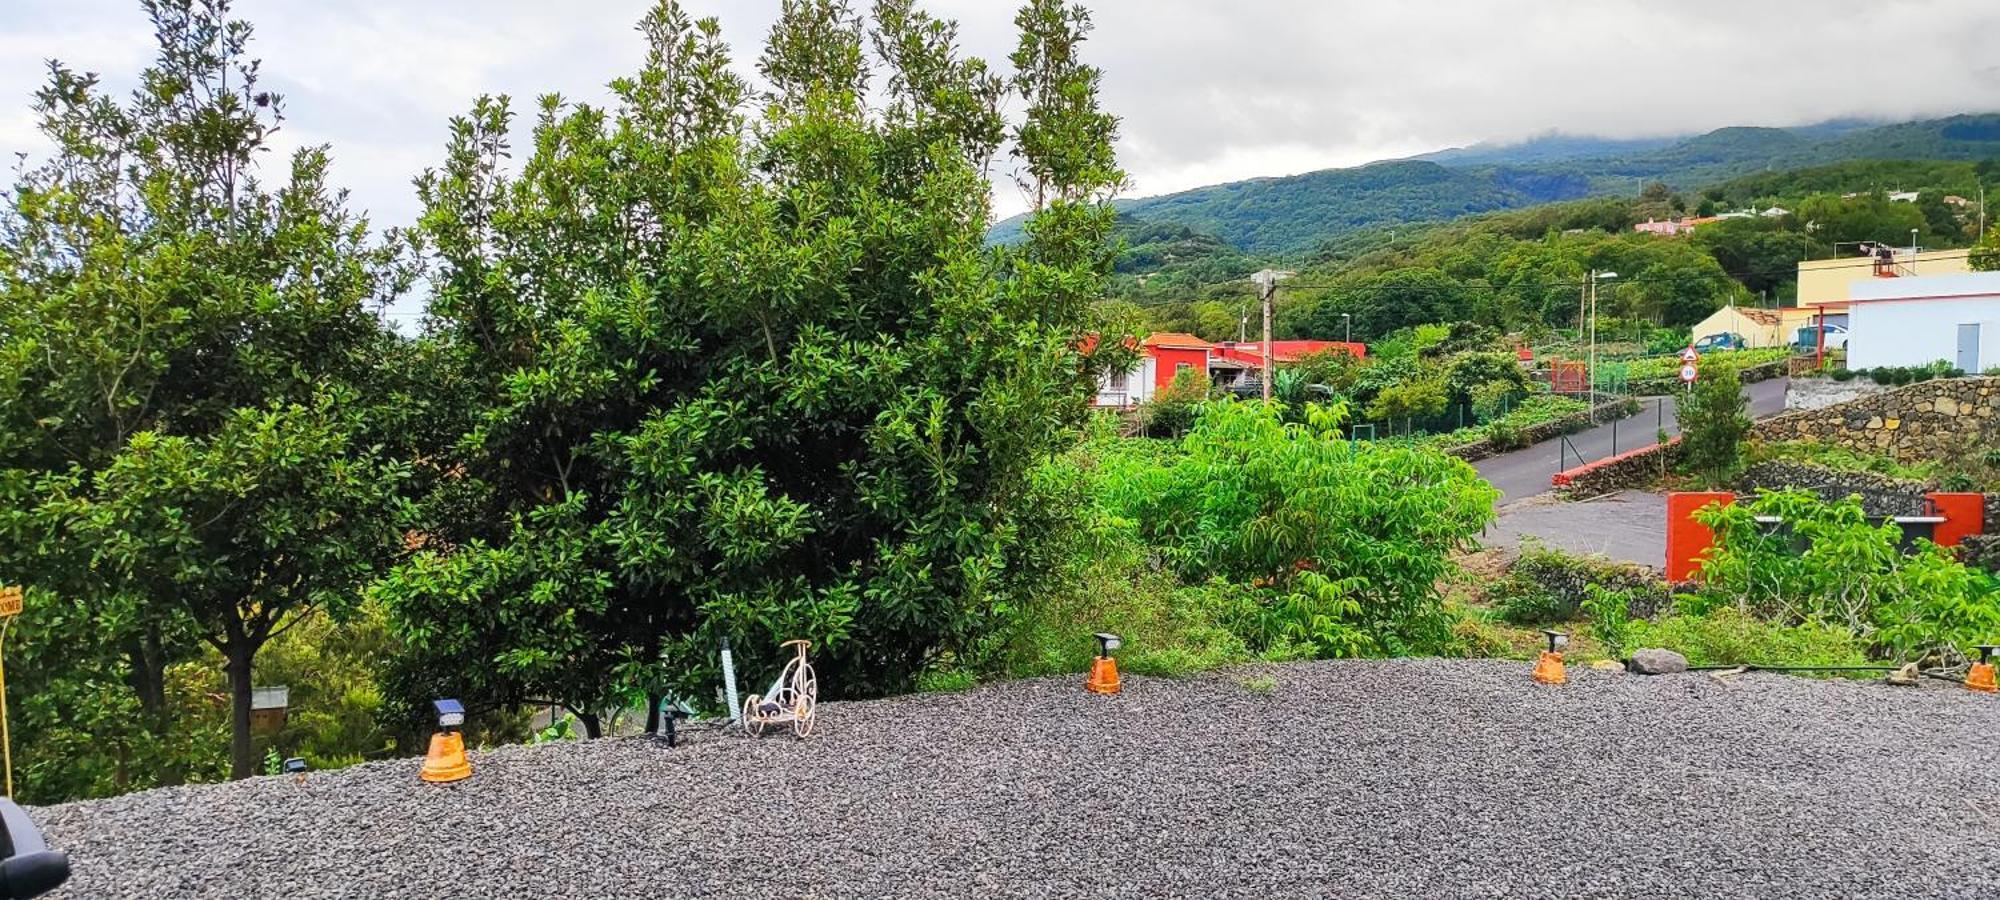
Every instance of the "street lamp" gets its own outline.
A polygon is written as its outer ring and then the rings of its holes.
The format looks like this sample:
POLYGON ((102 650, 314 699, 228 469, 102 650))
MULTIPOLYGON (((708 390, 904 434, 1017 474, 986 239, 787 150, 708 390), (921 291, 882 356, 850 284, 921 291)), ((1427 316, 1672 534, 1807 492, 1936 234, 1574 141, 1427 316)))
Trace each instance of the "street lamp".
POLYGON ((1345 332, 1344 333, 1344 341, 1351 344, 1351 314, 1346 313, 1342 313, 1341 316, 1343 320, 1345 332))

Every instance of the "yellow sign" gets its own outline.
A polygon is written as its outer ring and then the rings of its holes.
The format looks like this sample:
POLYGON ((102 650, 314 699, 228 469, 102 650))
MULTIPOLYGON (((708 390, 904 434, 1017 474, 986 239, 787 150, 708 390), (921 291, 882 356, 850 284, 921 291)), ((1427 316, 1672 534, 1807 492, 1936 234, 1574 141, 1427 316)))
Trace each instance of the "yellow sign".
POLYGON ((12 617, 21 613, 23 606, 23 589, 18 586, 0 587, 0 617, 12 617))

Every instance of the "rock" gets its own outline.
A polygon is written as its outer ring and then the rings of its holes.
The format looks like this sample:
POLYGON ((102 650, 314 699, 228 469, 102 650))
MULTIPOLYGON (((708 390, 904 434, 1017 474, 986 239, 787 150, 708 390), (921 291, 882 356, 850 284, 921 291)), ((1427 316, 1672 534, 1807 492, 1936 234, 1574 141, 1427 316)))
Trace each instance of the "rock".
POLYGON ((1680 673, 1688 670, 1688 661, 1683 655, 1669 650, 1661 649, 1643 649, 1634 652, 1630 657, 1629 670, 1639 674, 1654 675, 1680 673))

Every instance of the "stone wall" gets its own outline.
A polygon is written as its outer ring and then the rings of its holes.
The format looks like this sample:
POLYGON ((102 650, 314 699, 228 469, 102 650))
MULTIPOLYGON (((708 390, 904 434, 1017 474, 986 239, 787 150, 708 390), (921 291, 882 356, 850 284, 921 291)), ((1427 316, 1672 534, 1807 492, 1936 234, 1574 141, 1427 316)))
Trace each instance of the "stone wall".
POLYGON ((1924 513, 1925 494, 1932 489, 1923 482, 1895 478, 1874 473, 1841 471, 1790 460, 1772 460, 1749 466, 1737 480, 1735 486, 1740 492, 1801 488, 1810 490, 1827 502, 1839 501, 1851 495, 1859 495, 1865 511, 1873 515, 1919 515, 1924 513))
POLYGON ((1785 400, 1785 410, 1813 410, 1851 401, 1893 389, 1865 378, 1854 378, 1844 382, 1822 377, 1797 377, 1788 382, 1785 400))
POLYGON ((1445 449, 1443 453, 1471 462, 1480 461, 1502 453, 1524 448, 1559 436, 1576 433, 1591 427, 1593 421, 1599 424, 1627 417, 1627 400, 1622 399, 1601 403, 1592 410, 1573 414, 1562 418, 1521 429, 1514 444, 1506 447, 1498 447, 1489 439, 1481 439, 1471 443, 1445 449))
POLYGON ((1993 444, 2000 432, 2000 377, 1970 377, 1927 381, 1861 397, 1848 402, 1819 409, 1790 412, 1758 423, 1753 433, 1766 441, 1809 440, 1885 455, 1904 462, 1943 459, 1993 444))
POLYGON ((1652 485, 1680 461, 1682 454, 1680 439, 1677 435, 1667 442, 1613 456, 1559 473, 1556 487, 1569 497, 1593 497, 1619 490, 1652 485))

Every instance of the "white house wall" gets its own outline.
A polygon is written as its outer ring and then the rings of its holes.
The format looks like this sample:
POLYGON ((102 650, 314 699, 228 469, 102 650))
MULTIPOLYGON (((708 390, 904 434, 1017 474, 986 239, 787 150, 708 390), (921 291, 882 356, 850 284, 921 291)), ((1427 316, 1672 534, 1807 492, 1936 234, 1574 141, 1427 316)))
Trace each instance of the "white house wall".
POLYGON ((2000 294, 1929 299, 1856 301, 1851 310, 1847 366, 1855 370, 1883 366, 1919 366, 1943 360, 1956 365, 1960 324, 1981 324, 1979 369, 2000 366, 2000 294))

